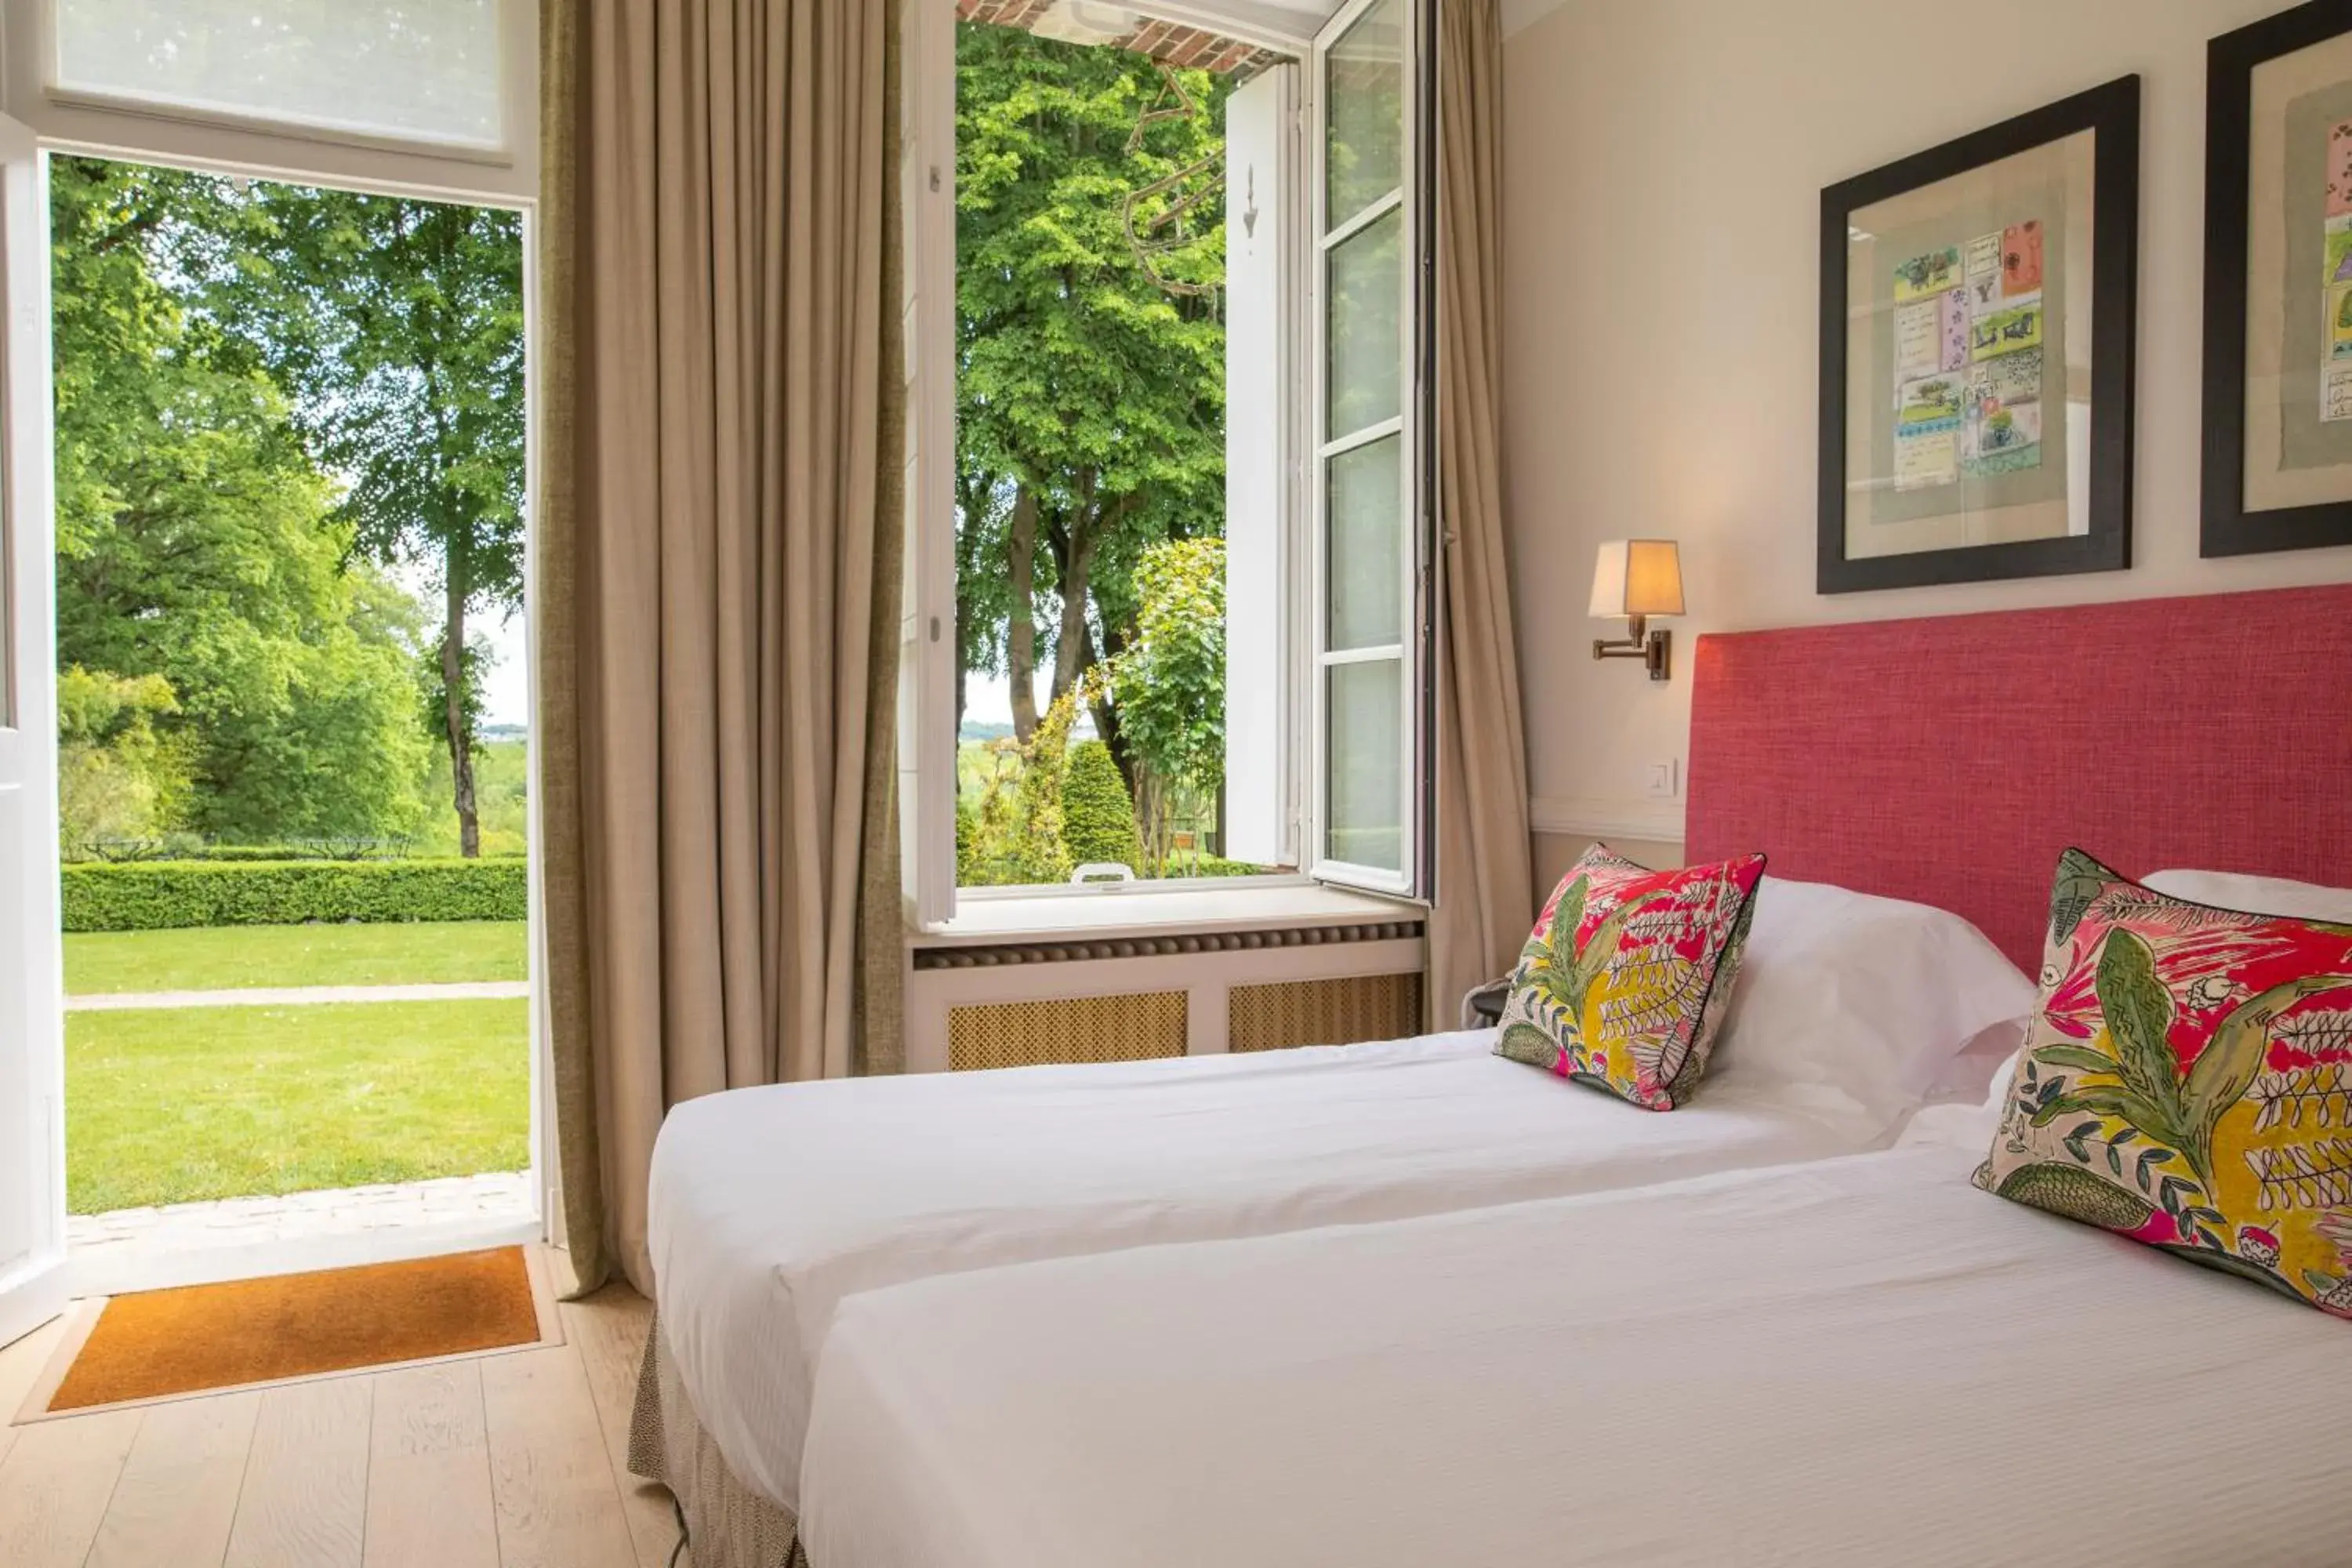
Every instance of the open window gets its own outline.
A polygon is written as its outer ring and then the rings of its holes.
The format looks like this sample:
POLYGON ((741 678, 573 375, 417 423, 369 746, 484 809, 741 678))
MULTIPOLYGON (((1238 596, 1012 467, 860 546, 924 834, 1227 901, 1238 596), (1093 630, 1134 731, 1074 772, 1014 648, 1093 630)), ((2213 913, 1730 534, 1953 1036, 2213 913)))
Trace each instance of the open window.
POLYGON ((1422 0, 1353 0, 1315 37, 1207 30, 1217 6, 1184 5, 1181 23, 1131 6, 1056 0, 1042 7, 908 0, 901 188, 907 216, 909 444, 900 730, 905 892, 918 927, 940 929, 962 899, 1192 888, 1245 899, 1255 886, 1317 880, 1410 899, 1426 895, 1431 609, 1422 0))
POLYGON ((1313 192, 1314 457, 1310 478, 1316 602, 1312 625, 1317 875, 1328 880, 1403 895, 1424 892, 1429 788, 1423 763, 1431 723, 1427 691, 1433 611, 1424 289, 1426 286, 1420 38, 1414 0, 1351 0, 1326 27, 1314 50, 1318 84, 1313 192))

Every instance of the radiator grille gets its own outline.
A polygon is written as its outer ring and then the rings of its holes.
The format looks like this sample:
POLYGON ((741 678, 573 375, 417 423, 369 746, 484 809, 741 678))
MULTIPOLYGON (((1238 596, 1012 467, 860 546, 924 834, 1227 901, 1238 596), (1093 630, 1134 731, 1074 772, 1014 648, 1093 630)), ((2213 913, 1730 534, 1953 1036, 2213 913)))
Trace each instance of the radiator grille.
POLYGON ((1088 1064, 1180 1057, 1187 1053, 1187 993, 1179 990, 1101 997, 1054 999, 953 1007, 949 1011, 950 1066, 954 1071, 1054 1064, 1088 1064))
POLYGON ((1422 976, 1418 973, 1336 978, 1234 987, 1229 992, 1228 1049, 1238 1054, 1324 1044, 1347 1044, 1412 1036, 1422 1030, 1422 976))

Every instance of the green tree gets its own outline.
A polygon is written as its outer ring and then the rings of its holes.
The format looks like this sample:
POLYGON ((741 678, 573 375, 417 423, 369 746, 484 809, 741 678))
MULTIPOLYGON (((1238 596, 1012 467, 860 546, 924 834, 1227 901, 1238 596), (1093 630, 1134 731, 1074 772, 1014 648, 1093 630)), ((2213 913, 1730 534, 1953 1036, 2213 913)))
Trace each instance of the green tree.
POLYGON ((185 805, 190 784, 184 747, 173 745, 158 733, 157 723, 180 710, 170 683, 159 675, 128 678, 91 673, 76 665, 59 673, 58 684, 60 840, 68 857, 79 858, 100 853, 111 844, 152 842, 176 823, 185 805))
POLYGON ((968 885, 1057 884, 1067 881, 1075 867, 1065 839, 1065 789, 1070 761, 1069 736, 1087 688, 1083 685, 1049 705, 1027 741, 1007 740, 992 748, 993 764, 975 804, 959 816, 959 880, 968 885))
MULTIPOLYGON (((426 749, 415 723, 417 631, 414 603, 370 566, 345 563, 352 530, 331 515, 336 492, 305 451, 279 389, 205 317, 186 310, 173 252, 181 234, 227 211, 226 182, 133 164, 59 156, 51 162, 58 662, 100 689, 154 691, 135 682, 160 676, 175 705, 132 703, 185 785, 157 789, 150 826, 236 838, 404 837, 418 826, 426 749)), ((63 715, 62 744, 92 743, 85 706, 63 715)))
POLYGON ((1109 667, 1108 682, 1118 702, 1124 735, 1136 758, 1138 815, 1153 874, 1162 874, 1172 852, 1179 816, 1211 816, 1223 783, 1225 671, 1224 550, 1220 538, 1158 542, 1145 550, 1131 577, 1138 605, 1135 637, 1109 667))
POLYGON ((208 231, 186 230, 182 262, 204 285, 213 320, 291 395, 297 426, 314 458, 348 483, 338 510, 357 552, 383 565, 418 568, 433 579, 441 602, 428 678, 427 708, 447 753, 462 855, 481 852, 475 768, 485 651, 472 634, 480 618, 519 611, 523 598, 525 427, 520 219, 509 211, 257 182, 224 201, 232 216, 208 231))
MULTIPOLYGON (((959 639, 1010 680, 1016 733, 1027 741, 1039 725, 1033 688, 1040 659, 1050 658, 1054 700, 1077 689, 1085 673, 1125 647, 1137 607, 1123 574, 1153 541, 1222 533, 1224 345, 1218 296, 1223 275, 1223 200, 1216 185, 1225 81, 1203 72, 1168 73, 1132 51, 1062 44, 1012 28, 965 24, 958 34, 959 466, 962 485, 959 639), (1136 238, 1155 247, 1148 267, 1136 238)), ((1095 719, 1126 770, 1118 715, 1106 690, 1095 719)))
POLYGON ((1135 868, 1144 862, 1133 802, 1108 746, 1098 739, 1079 742, 1073 750, 1064 784, 1062 838, 1071 859, 1077 864, 1117 863, 1135 868))

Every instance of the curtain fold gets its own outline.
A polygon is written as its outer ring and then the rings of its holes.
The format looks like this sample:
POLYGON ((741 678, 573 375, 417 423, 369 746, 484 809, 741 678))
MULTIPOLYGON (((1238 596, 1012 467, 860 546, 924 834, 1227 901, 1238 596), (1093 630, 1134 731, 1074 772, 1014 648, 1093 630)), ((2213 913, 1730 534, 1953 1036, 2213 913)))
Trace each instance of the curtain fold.
POLYGON ((549 997, 564 1228, 581 1289, 616 1267, 647 1291, 646 1181, 654 1139, 669 1105, 722 1089, 847 1074, 864 1062, 894 1060, 899 931, 873 918, 874 857, 887 852, 898 584, 895 423, 885 392, 892 175, 887 98, 893 68, 887 0, 549 0, 543 10, 542 349, 545 471, 539 538, 542 709, 549 997))
POLYGON ((1439 896, 1430 921, 1432 1026, 1451 1026, 1465 993, 1507 970, 1527 937, 1534 911, 1525 740, 1505 542, 1500 468, 1501 328, 1501 29, 1496 0, 1438 0, 1438 457, 1445 602, 1440 663, 1437 770, 1439 896))

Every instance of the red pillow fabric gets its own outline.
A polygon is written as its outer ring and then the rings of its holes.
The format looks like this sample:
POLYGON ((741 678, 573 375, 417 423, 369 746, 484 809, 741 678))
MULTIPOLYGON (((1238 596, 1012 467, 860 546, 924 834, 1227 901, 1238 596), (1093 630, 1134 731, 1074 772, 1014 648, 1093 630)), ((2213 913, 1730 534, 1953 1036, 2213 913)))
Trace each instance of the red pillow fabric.
POLYGON ((2218 909, 2156 892, 2071 849, 2056 874, 2039 1008, 2007 1096, 2000 1133, 1975 1182, 1996 1194, 2108 1229, 2182 1258, 2250 1279, 2339 1316, 2352 1317, 2352 925, 2218 909))
POLYGON ((1761 854, 1700 867, 1654 873, 1596 844, 1572 868, 1549 899, 1524 950, 1502 1017, 1496 1052, 1654 1110, 1673 1110, 1687 1100, 1703 1075, 1728 1002, 1766 862, 1761 854))

